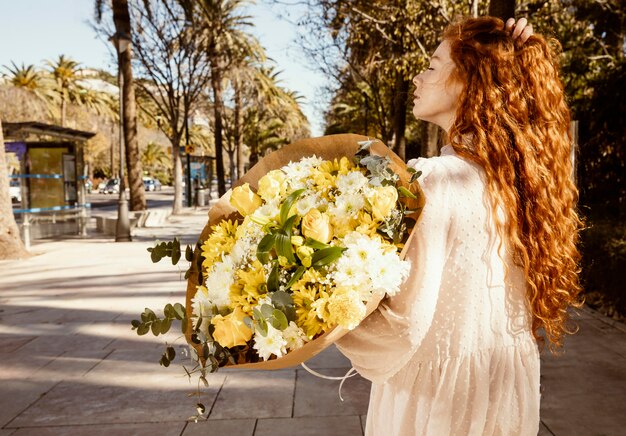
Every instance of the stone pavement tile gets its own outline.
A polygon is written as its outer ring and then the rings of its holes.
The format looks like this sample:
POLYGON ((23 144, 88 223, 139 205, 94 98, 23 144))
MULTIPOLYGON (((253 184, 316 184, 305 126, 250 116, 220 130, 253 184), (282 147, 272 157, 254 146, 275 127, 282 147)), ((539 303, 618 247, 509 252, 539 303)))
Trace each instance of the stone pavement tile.
POLYGON ((59 381, 39 382, 24 380, 2 380, 0 390, 0 428, 10 423, 15 417, 34 403, 49 391, 59 381))
POLYGON ((188 422, 182 436, 252 436, 254 433, 256 423, 256 419, 229 419, 227 420, 213 420, 194 422, 188 422))
POLYGON ((15 351, 24 345, 36 338, 36 336, 7 335, 0 335, 0 352, 5 353, 10 353, 15 351))
POLYGON ((272 417, 292 417, 292 410, 295 380, 295 372, 291 370, 267 371, 247 371, 235 370, 225 371, 221 370, 217 372, 227 374, 222 388, 210 412, 209 419, 265 418, 272 417))
POLYGON ((282 418, 260 419, 259 418, 254 436, 291 436, 295 435, 302 436, 362 436, 362 431, 360 421, 358 416, 326 416, 320 417, 317 416, 313 417, 282 418))
POLYGON ((310 368, 322 369, 325 368, 346 368, 346 371, 352 366, 349 360, 342 354, 338 350, 333 344, 320 353, 304 363, 310 368))
POLYGON ((103 350, 108 344, 112 342, 114 338, 104 336, 100 337, 91 335, 77 334, 68 334, 66 335, 43 335, 25 345, 19 349, 19 353, 38 354, 46 354, 62 352, 85 350, 103 350))
POLYGON ((11 435, 15 433, 15 430, 13 429, 0 429, 0 436, 7 436, 11 435))
MULTIPOLYGON (((140 360, 142 352, 115 351, 83 377, 62 381, 10 423, 9 427, 47 427, 61 425, 114 424, 128 422, 140 423, 174 421, 179 422, 194 413, 196 400, 187 396, 196 386, 195 382, 190 383, 179 366, 174 364, 167 368, 160 367, 157 363, 147 363, 140 360)), ((203 390, 203 403, 212 404, 225 376, 212 373, 209 379, 210 387, 203 390)))
MULTIPOLYGON (((371 383, 357 375, 346 380, 342 388, 343 403, 339 398, 338 389, 341 381, 321 379, 303 370, 298 370, 296 385, 294 411, 294 417, 310 416, 358 415, 367 413, 371 383)), ((348 369, 328 369, 319 373, 329 376, 344 376, 348 369)))
POLYGON ((119 436, 179 436, 184 426, 184 422, 176 423, 143 423, 139 424, 131 423, 111 425, 91 425, 69 426, 43 427, 32 428, 26 427, 18 429, 14 434, 16 436, 30 436, 34 435, 41 436, 108 436, 112 435, 119 436))

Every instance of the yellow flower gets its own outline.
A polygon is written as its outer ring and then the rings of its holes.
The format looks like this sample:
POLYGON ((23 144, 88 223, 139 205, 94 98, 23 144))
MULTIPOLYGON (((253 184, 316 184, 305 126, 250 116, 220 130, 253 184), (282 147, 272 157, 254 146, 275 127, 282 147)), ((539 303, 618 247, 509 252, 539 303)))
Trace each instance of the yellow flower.
POLYGON ((205 275, 216 261, 221 258, 221 254, 230 252, 235 242, 235 236, 237 232, 238 224, 236 221, 227 220, 219 223, 212 227, 212 232, 204 243, 201 248, 202 255, 204 258, 202 265, 203 266, 205 275))
POLYGON ((324 161, 318 168, 323 171, 334 175, 339 174, 344 175, 351 171, 355 167, 352 163, 348 158, 344 156, 338 161, 336 158, 332 161, 324 161))
POLYGON ((238 307, 250 317, 252 314, 252 310, 257 304, 259 299, 267 292, 265 271, 260 261, 255 260, 250 269, 242 269, 237 271, 237 280, 230 286, 230 299, 233 307, 238 307))
POLYGON ((374 219, 382 221, 389 216, 391 212, 395 207, 398 197, 397 189, 393 186, 388 185, 386 186, 378 187, 371 190, 367 196, 367 200, 371 208, 372 215, 374 219))
POLYGON ((302 227, 302 234, 306 237, 312 238, 323 243, 327 243, 333 238, 333 230, 330 221, 329 216, 325 213, 320 212, 319 210, 314 208, 309 210, 306 215, 302 219, 301 225, 302 227))
POLYGON ((239 213, 243 216, 249 215, 262 205, 262 201, 261 197, 252 191, 248 183, 244 183, 244 184, 233 189, 230 199, 231 205, 236 208, 239 213))
POLYGON ((355 289, 347 287, 337 287, 333 292, 324 307, 325 313, 325 319, 332 325, 336 324, 342 327, 350 330, 356 327, 363 319, 366 313, 366 306, 362 301, 359 294, 355 289))
POLYGON ((357 220, 353 218, 349 218, 345 219, 340 217, 335 216, 331 221, 334 236, 338 238, 342 238, 349 233, 355 230, 358 224, 357 220))
POLYGON ((327 190, 334 187, 336 183, 336 176, 331 173, 332 172, 322 170, 321 168, 317 168, 312 170, 311 175, 311 179, 316 186, 318 191, 322 191, 327 190))
POLYGON ((213 337, 218 343, 224 347, 232 347, 240 345, 245 345, 252 337, 252 331, 243 321, 246 314, 237 307, 233 312, 225 316, 219 315, 215 316, 210 322, 216 327, 213 333, 213 337))
POLYGON ((263 200, 268 201, 272 199, 281 197, 284 193, 286 188, 286 174, 281 170, 271 170, 259 180, 257 193, 260 195, 263 200))
POLYGON ((318 289, 323 285, 304 281, 306 280, 301 279, 298 286, 292 287, 293 292, 292 296, 296 310, 297 323, 304 331, 306 336, 311 339, 315 336, 328 330, 328 324, 318 317, 316 309, 314 306, 318 293, 318 289))
POLYGON ((366 235, 372 238, 376 238, 380 236, 377 234, 378 223, 372 219, 372 216, 368 213, 364 211, 359 211, 357 220, 358 224, 355 229, 357 231, 362 234, 366 235))

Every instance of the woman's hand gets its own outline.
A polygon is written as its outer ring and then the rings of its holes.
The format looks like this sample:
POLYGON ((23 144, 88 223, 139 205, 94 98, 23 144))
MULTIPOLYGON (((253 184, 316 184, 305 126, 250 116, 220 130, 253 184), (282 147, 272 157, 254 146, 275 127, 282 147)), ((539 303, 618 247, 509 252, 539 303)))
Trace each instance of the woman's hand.
POLYGON ((514 41, 518 40, 519 44, 524 44, 527 40, 533 33, 532 25, 528 23, 526 18, 521 18, 516 22, 515 18, 510 18, 506 21, 505 28, 508 31, 512 31, 512 37, 514 41))

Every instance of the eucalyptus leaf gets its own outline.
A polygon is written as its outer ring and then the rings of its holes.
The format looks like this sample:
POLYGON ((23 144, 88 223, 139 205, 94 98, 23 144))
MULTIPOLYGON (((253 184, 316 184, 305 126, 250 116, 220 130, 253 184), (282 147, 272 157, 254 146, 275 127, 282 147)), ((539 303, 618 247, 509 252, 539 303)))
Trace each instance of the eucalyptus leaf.
POLYGON ((161 327, 161 321, 159 320, 154 320, 151 325, 151 329, 154 336, 157 336, 162 332, 160 331, 161 327))
POLYGON ((272 319, 271 323, 273 327, 281 331, 287 328, 288 324, 288 322, 287 318, 284 313, 280 310, 278 309, 274 309, 272 313, 272 319))
POLYGON ((142 336, 146 334, 150 331, 150 327, 146 324, 142 324, 138 326, 137 331, 137 335, 138 335, 142 336))
POLYGON ((176 355, 176 353, 174 347, 170 346, 168 346, 166 350, 166 355, 168 359, 168 360, 172 361, 175 359, 176 355))
POLYGON ((169 318, 165 318, 167 319, 163 319, 160 324, 160 333, 162 334, 166 334, 169 330, 171 326, 172 322, 173 321, 169 318))
POLYGON ((170 361, 165 354, 163 356, 162 354, 160 361, 159 360, 160 365, 165 367, 169 367, 170 363, 170 361))
POLYGON ((274 309, 275 308, 271 305, 267 304, 263 304, 262 306, 261 304, 261 313, 264 319, 265 318, 266 319, 272 317, 274 309))
POLYGON ((286 292, 282 291, 276 291, 278 292, 274 292, 271 298, 272 304, 277 307, 286 307, 294 304, 293 300, 291 296, 291 295, 286 292))
POLYGON ((141 321, 137 320, 133 320, 132 319, 131 324, 133 328, 134 329, 138 328, 141 324, 141 321))
POLYGON ((180 259, 181 257, 180 241, 176 238, 175 238, 172 245, 172 251, 171 255, 172 259, 172 265, 176 265, 180 259))
POLYGON ((176 316, 177 319, 181 320, 186 317, 185 308, 182 304, 179 303, 177 303, 173 306, 176 316))
POLYGON ((191 262, 193 259, 193 250, 191 246, 187 245, 186 247, 185 254, 185 259, 189 262, 191 262))

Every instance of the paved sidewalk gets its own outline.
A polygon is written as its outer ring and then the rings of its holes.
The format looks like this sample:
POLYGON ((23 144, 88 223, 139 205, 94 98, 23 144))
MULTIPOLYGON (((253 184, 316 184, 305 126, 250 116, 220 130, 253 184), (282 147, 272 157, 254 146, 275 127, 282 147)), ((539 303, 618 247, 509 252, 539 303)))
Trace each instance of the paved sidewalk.
MULTIPOLYGON (((197 385, 189 383, 179 363, 163 369, 158 364, 165 339, 180 344, 179 357, 185 340, 172 332, 167 338, 150 336, 137 337, 128 324, 146 307, 161 308, 167 302, 184 300, 183 268, 163 262, 153 265, 146 250, 155 239, 168 240, 178 235, 185 243, 194 243, 205 223, 207 210, 192 211, 169 221, 166 227, 135 229, 133 243, 117 243, 92 233, 91 238, 48 241, 32 246, 33 257, 25 261, 0 261, 0 436, 13 435, 254 435, 343 436, 362 435, 370 384, 358 376, 347 380, 343 389, 344 402, 339 401, 336 381, 317 379, 299 367, 275 372, 222 370, 211 376, 202 400, 210 412, 208 421, 196 423, 185 421, 194 411, 195 400, 186 394, 195 392, 197 385)), ((577 318, 581 332, 567 339, 564 355, 556 357, 544 353, 542 371, 542 435, 621 435, 626 427, 626 328, 586 308, 577 318)), ((342 376, 351 366, 333 347, 308 363, 323 374, 342 376)))

